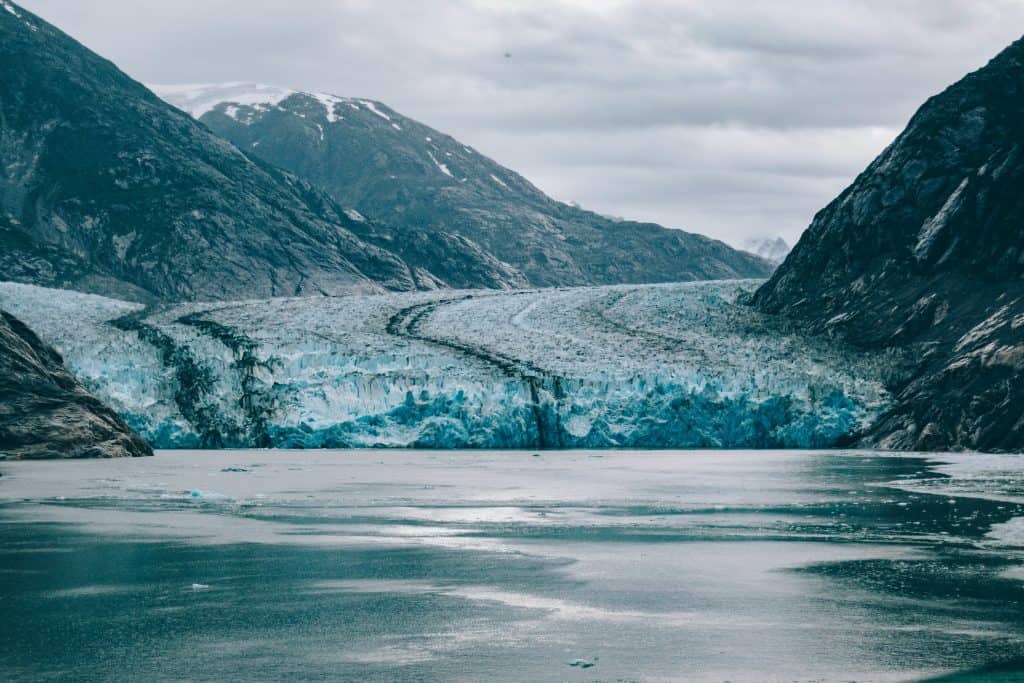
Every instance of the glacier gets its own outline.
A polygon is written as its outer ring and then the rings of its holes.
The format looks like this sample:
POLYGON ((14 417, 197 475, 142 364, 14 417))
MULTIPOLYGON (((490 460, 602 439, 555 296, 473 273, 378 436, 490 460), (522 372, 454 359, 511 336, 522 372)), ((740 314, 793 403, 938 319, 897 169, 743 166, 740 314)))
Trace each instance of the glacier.
POLYGON ((808 337, 743 304, 760 281, 709 281, 684 283, 524 290, 460 290, 144 306, 99 296, 14 283, 0 283, 0 306, 20 318, 62 353, 70 370, 156 448, 276 447, 555 448, 804 448, 833 446, 872 422, 892 403, 883 381, 890 358, 855 351, 828 339, 808 337))

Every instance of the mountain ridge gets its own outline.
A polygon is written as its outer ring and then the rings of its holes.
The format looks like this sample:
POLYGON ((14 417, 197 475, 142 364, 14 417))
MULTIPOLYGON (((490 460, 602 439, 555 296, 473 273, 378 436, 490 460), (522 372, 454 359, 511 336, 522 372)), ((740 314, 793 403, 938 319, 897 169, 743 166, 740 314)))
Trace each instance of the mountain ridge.
POLYGON ((898 404, 861 437, 862 445, 917 449, 1024 450, 1024 381, 1024 341, 1024 157, 1024 42, 1021 38, 986 64, 925 102, 898 137, 834 201, 820 211, 784 263, 752 299, 755 307, 801 320, 813 330, 843 337, 864 348, 893 348, 907 351, 907 365, 893 385, 898 404))
POLYGON ((134 299, 221 299, 261 295, 334 294, 354 290, 410 289, 432 285, 433 277, 421 278, 395 254, 359 239, 351 229, 356 225, 331 199, 304 181, 244 153, 159 98, 108 61, 29 12, 8 2, 0 16, 0 160, 0 231, 5 263, 34 263, 19 276, 38 283, 115 293, 134 292, 134 299))
MULTIPOLYGON (((265 85, 234 82, 188 86, 150 86, 173 104, 198 116, 200 121, 241 148, 291 172, 326 190, 338 203, 376 219, 386 229, 373 237, 399 243, 415 235, 444 233, 466 239, 518 273, 532 286, 566 286, 755 277, 767 277, 772 268, 766 261, 701 235, 641 222, 616 220, 552 199, 519 174, 499 164, 451 136, 405 116, 385 104, 370 99, 311 93, 265 85)), ((442 279, 452 279, 449 271, 433 269, 442 279)))

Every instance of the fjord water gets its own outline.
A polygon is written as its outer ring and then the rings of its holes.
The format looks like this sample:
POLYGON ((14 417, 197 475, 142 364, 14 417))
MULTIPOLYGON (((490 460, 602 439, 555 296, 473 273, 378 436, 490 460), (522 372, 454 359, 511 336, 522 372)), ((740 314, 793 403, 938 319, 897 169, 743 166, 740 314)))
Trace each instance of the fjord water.
POLYGON ((868 452, 669 452, 163 451, 153 459, 0 463, 0 678, 91 680, 556 680, 861 681, 918 680, 971 671, 970 680, 1011 680, 1024 655, 1024 456, 899 456, 868 452))

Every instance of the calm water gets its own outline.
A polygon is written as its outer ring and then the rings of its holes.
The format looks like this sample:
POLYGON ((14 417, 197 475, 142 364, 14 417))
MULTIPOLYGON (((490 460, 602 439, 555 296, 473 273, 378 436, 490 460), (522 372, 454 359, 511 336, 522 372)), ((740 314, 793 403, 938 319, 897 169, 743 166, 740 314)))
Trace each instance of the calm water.
POLYGON ((235 451, 231 452, 161 452, 155 459, 0 464, 0 680, 213 680, 548 681, 757 681, 1020 680, 1024 652, 1024 456, 893 457, 855 452, 525 453, 235 451))

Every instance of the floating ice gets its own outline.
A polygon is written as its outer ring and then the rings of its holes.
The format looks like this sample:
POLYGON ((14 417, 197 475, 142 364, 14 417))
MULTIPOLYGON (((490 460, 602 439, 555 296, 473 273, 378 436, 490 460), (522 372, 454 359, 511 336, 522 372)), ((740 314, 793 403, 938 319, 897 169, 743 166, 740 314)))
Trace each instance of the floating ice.
POLYGON ((190 497, 209 500, 220 500, 228 498, 224 494, 213 491, 208 491, 197 489, 190 490, 190 497))
POLYGON ((594 666, 597 660, 596 656, 594 660, 578 659, 571 660, 570 662, 567 662, 568 666, 584 669, 590 668, 594 666))

